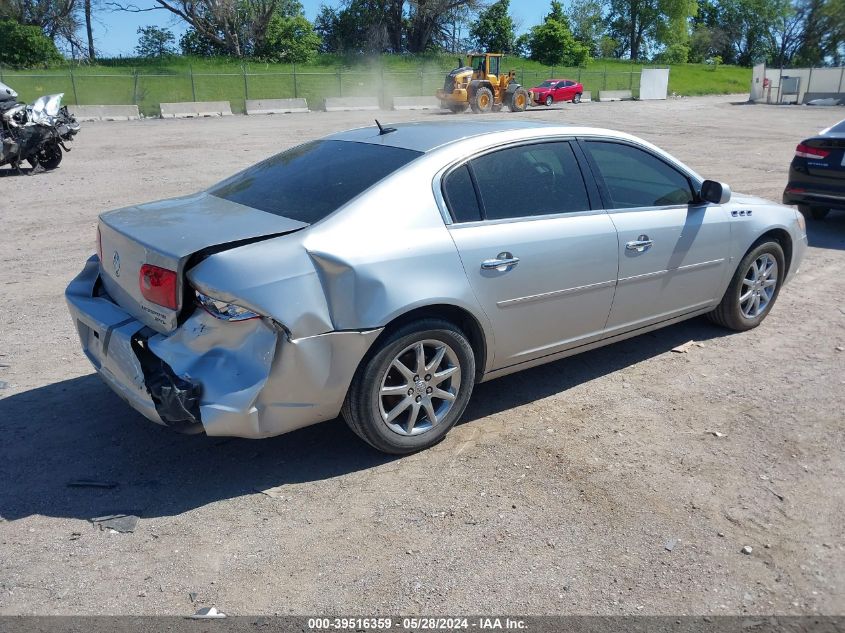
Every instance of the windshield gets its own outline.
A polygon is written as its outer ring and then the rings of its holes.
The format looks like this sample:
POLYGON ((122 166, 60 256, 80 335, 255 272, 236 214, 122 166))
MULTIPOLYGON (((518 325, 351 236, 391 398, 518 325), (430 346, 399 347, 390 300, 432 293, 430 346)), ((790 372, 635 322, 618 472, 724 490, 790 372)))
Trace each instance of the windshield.
POLYGON ((482 55, 478 57, 472 57, 472 64, 473 70, 477 72, 484 71, 484 65, 485 59, 482 55))
POLYGON ((373 144, 341 141, 315 141, 294 148, 276 155, 235 175, 208 190, 214 196, 277 215, 311 224, 324 218, 364 191, 422 154, 411 150, 373 144))
POLYGON ((558 82, 550 81, 545 81, 538 87, 548 88, 552 87, 558 82))

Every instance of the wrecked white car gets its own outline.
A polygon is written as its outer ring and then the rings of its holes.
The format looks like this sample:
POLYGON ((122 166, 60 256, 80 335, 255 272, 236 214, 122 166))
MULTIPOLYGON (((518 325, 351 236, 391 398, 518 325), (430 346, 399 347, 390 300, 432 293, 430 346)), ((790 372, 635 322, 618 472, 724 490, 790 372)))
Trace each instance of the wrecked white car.
POLYGON ((185 431, 254 438, 272 436, 342 415, 358 435, 381 451, 405 453, 428 447, 441 439, 462 415, 475 384, 703 314, 736 331, 756 327, 770 312, 784 282, 795 274, 807 244, 803 219, 794 209, 756 198, 732 195, 727 185, 706 180, 653 145, 619 132, 514 121, 462 121, 363 128, 307 143, 270 158, 197 195, 102 213, 98 228, 98 251, 65 294, 85 352, 107 384, 149 420, 185 431))

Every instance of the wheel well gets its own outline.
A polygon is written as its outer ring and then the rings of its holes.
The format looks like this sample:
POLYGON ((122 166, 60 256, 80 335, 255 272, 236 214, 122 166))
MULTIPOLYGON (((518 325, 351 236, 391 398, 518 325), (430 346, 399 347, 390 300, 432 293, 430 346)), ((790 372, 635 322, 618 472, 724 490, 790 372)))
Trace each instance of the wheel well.
POLYGON ((415 321, 426 318, 438 318, 449 322, 461 329, 468 338, 474 353, 476 364, 476 378, 480 379, 484 373, 487 351, 486 340, 482 329, 478 321, 471 313, 464 309, 453 305, 445 304, 437 304, 414 309, 397 317, 386 325, 383 331, 370 348, 377 349, 377 345, 380 339, 406 324, 415 321))
POLYGON ((470 83, 468 93, 470 96, 474 95, 477 90, 482 87, 487 88, 494 93, 492 85, 489 81, 485 80, 477 80, 470 83))
POLYGON ((757 245, 766 241, 773 240, 779 243, 784 252, 786 270, 784 276, 788 275, 791 264, 793 250, 791 237, 787 231, 782 229, 773 229, 761 235, 747 251, 748 253, 757 245))

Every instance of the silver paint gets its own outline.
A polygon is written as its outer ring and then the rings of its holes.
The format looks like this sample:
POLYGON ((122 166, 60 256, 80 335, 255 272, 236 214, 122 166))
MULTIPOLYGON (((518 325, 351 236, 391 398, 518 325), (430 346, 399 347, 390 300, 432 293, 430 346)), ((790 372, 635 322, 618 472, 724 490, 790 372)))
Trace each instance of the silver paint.
POLYGON ((104 253, 119 251, 124 272, 117 278, 92 258, 65 293, 86 354, 109 385, 144 415, 159 422, 129 341, 144 325, 155 329, 148 346, 178 374, 202 383, 201 417, 207 434, 265 438, 337 416, 357 367, 387 325, 413 309, 445 306, 462 311, 478 325, 485 346, 480 374, 483 381, 632 336, 712 310, 722 297, 741 258, 762 234, 775 228, 787 232, 793 244, 787 279, 794 276, 808 243, 794 209, 737 194, 723 204, 587 212, 453 225, 440 190, 440 179, 450 168, 491 149, 537 140, 587 138, 622 139, 660 155, 700 185, 702 178, 672 157, 636 137, 605 130, 539 124, 523 121, 396 124, 397 132, 379 136, 374 127, 340 133, 330 138, 416 149, 426 153, 311 227, 203 194, 103 214, 100 225, 104 253), (225 323, 198 309, 179 325, 174 312, 144 302, 137 287, 137 273, 143 262, 168 267, 199 292, 261 314, 261 319, 225 323), (188 267, 192 253, 222 243, 230 246, 188 267), (626 244, 645 235, 652 243, 642 251, 626 250, 626 244), (98 274, 108 295, 92 297, 98 274), (483 263, 504 256, 510 263, 484 268, 483 263))

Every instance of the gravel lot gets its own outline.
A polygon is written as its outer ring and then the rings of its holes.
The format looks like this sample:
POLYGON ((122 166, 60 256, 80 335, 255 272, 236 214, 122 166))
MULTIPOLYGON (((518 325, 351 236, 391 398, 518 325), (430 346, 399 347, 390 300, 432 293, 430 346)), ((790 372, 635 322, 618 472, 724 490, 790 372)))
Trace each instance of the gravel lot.
MULTIPOLYGON (((734 335, 698 319, 480 386, 462 423, 437 448, 397 460, 369 450, 338 420, 278 438, 260 441, 180 436, 144 421, 101 384, 81 352, 61 293, 94 248, 96 216, 102 210, 192 192, 292 144, 371 121, 371 113, 317 113, 271 117, 86 124, 59 171, 22 178, 0 168, 0 260, 5 271, 0 286, 0 614, 186 614, 212 604, 228 614, 524 613, 529 614, 845 614, 845 351, 845 213, 810 227, 811 248, 794 283, 786 287, 769 319, 757 330, 734 335), (134 534, 102 531, 88 519, 116 512, 140 515, 134 534), (75 478, 118 482, 114 489, 70 488, 75 478), (691 339, 702 343, 681 355, 669 350, 691 339)), ((738 96, 539 108, 518 116, 624 129, 667 149, 708 177, 728 181, 735 190, 779 200, 796 141, 845 116, 845 109, 738 105, 738 96)), ((380 113, 384 122, 440 117, 433 113, 380 113)))

